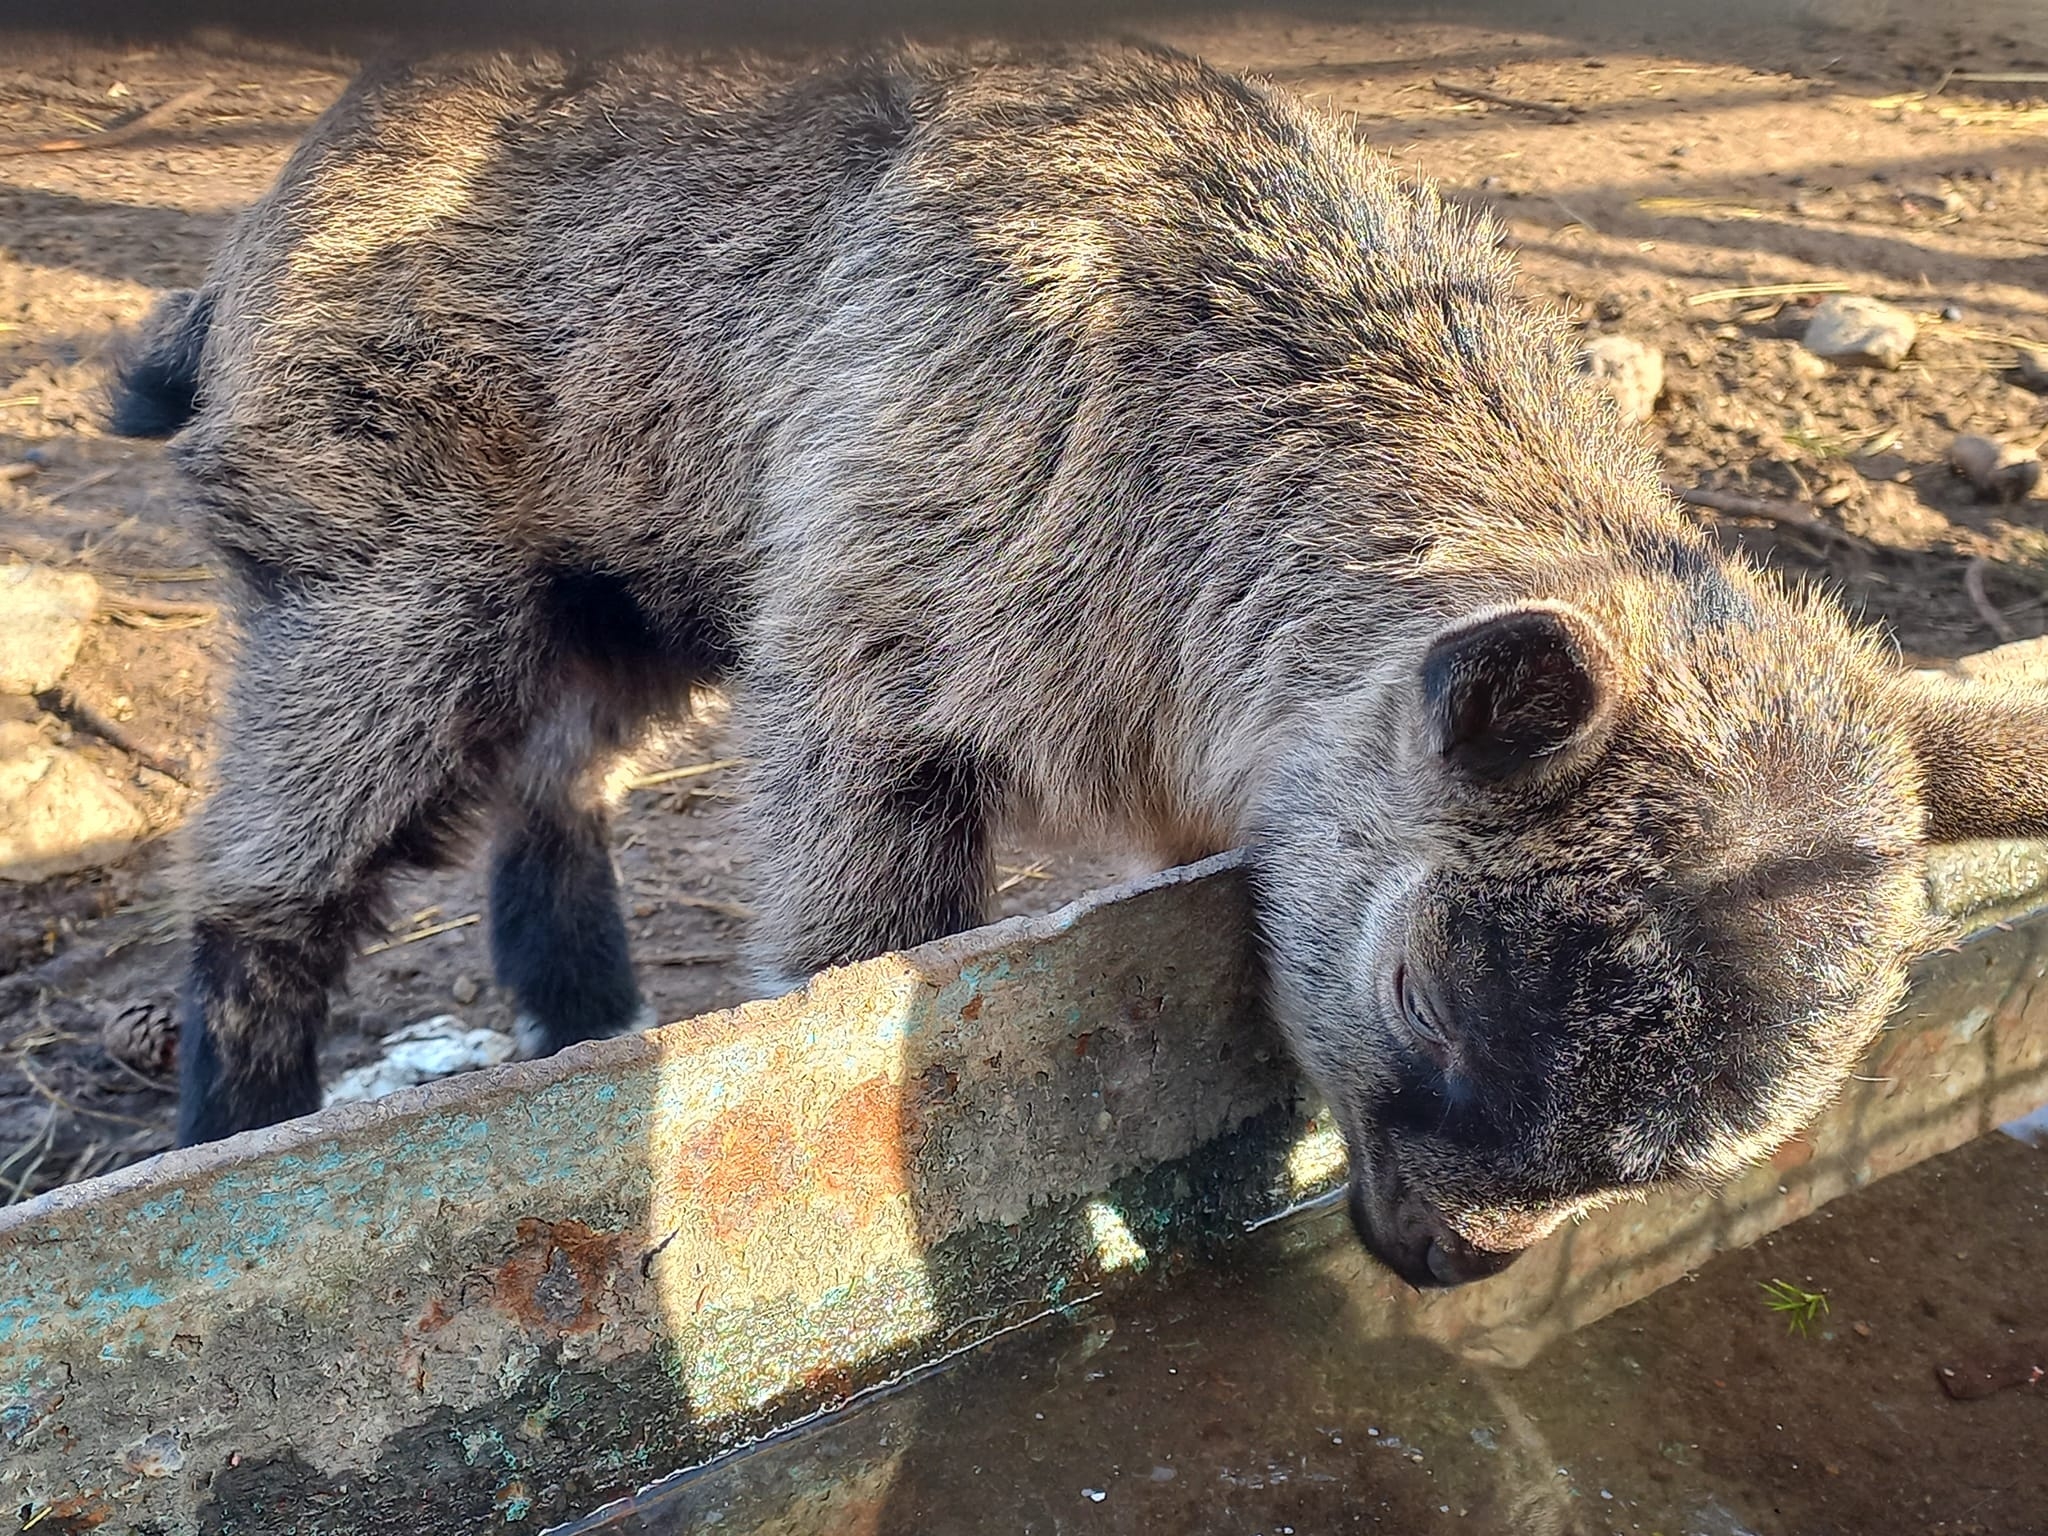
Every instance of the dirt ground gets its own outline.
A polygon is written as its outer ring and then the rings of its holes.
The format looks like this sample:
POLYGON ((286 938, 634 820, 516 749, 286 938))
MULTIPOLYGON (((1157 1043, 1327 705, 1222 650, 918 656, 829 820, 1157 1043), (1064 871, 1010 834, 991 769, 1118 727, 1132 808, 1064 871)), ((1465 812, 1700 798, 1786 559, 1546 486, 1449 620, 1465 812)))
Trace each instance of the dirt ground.
MULTIPOLYGON (((1349 116, 1365 139, 1501 219, 1532 291, 1594 334, 1619 331, 1663 349, 1669 378, 1650 430, 1674 484, 1766 499, 1794 520, 1700 513, 1724 540, 1828 586, 1912 656, 1949 657, 2048 629, 2048 501, 1982 506, 1946 466, 1948 443, 1963 430, 2038 446, 2048 437, 2048 398, 2023 384, 2016 345, 2048 340, 2048 87, 1945 78, 1946 74, 2048 71, 2048 8, 2023 0, 1929 7, 1875 0, 1788 0, 1778 7, 1470 4, 1218 15, 1139 29, 1272 77, 1349 116), (1797 344, 1811 296, 1717 296, 1723 289, 1826 282, 1906 306, 1921 322, 1915 355, 1896 373, 1829 369, 1797 344)), ((34 885, 0 883, 0 1202, 159 1151, 167 1143, 169 1007, 180 957, 171 835, 205 773, 230 644, 213 577, 159 447, 103 436, 93 418, 110 339, 165 288, 195 284, 232 216, 258 194, 355 65, 352 51, 202 32, 169 42, 110 44, 51 35, 9 36, 0 52, 0 557, 89 568, 113 597, 56 696, 0 702, 97 761, 149 814, 159 836, 120 866, 34 885)), ((662 1018, 677 1018, 738 999, 731 957, 746 885, 726 767, 633 793, 616 841, 646 987, 662 1018)), ((464 870, 406 884, 391 933, 358 963, 325 1053, 331 1072, 366 1059, 389 1028, 445 1010, 503 1028, 508 1011, 489 985, 477 875, 464 870)), ((1006 909, 1045 907, 1126 869, 1126 860, 1018 849, 1001 858, 1006 909)), ((678 748, 674 765, 725 763, 731 753, 713 721, 678 748)))

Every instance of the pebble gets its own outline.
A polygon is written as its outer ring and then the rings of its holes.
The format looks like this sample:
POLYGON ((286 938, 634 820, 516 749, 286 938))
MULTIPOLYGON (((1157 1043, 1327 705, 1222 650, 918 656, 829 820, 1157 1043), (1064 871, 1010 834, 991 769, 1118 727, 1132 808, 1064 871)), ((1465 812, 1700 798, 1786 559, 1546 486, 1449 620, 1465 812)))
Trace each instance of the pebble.
POLYGON ((451 996, 458 1005, 466 1006, 474 1002, 480 993, 480 987, 475 979, 467 975, 458 975, 451 985, 451 996))
POLYGON ((2017 350, 2016 365, 2021 382, 2036 390, 2048 390, 2048 349, 2037 349, 2022 347, 2017 350))
POLYGON ((153 1479, 169 1477, 181 1471, 186 1463, 178 1433, 173 1430, 160 1430, 128 1446, 122 1453, 122 1467, 131 1475, 153 1479))
POLYGON ((1790 370, 1795 376, 1808 382, 1817 382, 1827 377, 1830 370, 1827 362, 1802 348, 1792 353, 1789 362, 1790 370))
POLYGON ((99 585, 90 574, 35 565, 0 566, 0 694, 35 694, 53 686, 73 662, 99 602, 99 585))
POLYGON ((2026 499, 2040 482, 2042 470, 2040 459, 2034 452, 1977 434, 1964 434, 1956 438, 1948 451, 1951 469, 1971 482, 1980 499, 2008 505, 2026 499))
POLYGON ((1816 356, 1836 362, 1895 369, 1910 351, 1918 331, 1910 313, 1876 300, 1850 295, 1832 295, 1815 308, 1803 338, 1805 347, 1816 356))
POLYGON ((140 810, 118 791, 99 768, 80 754, 49 741, 30 721, 0 721, 0 880, 33 881, 106 865, 126 854, 147 833, 147 822, 140 810))
POLYGON ((1585 370, 1614 400, 1628 419, 1639 422, 1649 421, 1664 384, 1664 358, 1661 350, 1626 336, 1610 335, 1597 338, 1585 347, 1582 360, 1585 370))
POLYGON ((323 1102, 327 1105, 380 1098, 399 1089, 510 1060, 517 1050, 513 1037, 492 1029, 468 1026, 455 1015, 439 1015, 407 1025, 385 1037, 379 1059, 343 1074, 327 1089, 323 1102))

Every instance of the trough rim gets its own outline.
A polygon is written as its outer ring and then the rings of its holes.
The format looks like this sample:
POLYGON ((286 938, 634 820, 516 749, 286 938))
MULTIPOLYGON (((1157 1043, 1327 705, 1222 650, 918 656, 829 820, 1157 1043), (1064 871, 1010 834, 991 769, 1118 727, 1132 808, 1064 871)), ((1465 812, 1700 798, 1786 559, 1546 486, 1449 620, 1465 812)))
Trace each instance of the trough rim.
POLYGON ((1247 866, 1247 852, 1236 849, 1093 889, 1048 912, 1012 916, 902 950, 828 969, 791 992, 694 1015, 621 1036, 577 1043, 544 1058, 506 1062, 403 1088, 373 1100, 349 1102, 196 1146, 173 1148, 112 1171, 66 1185, 0 1209, 0 1240, 43 1219, 167 1185, 183 1184, 257 1160, 309 1150, 337 1138, 373 1135, 382 1127, 436 1113, 459 1112, 472 1102, 532 1093, 612 1066, 624 1070, 660 1064, 667 1044, 705 1030, 708 1020, 743 1021, 750 1010, 787 1005, 788 998, 808 995, 825 978, 883 962, 927 977, 957 972, 983 952, 1054 941, 1097 910, 1157 891, 1199 882, 1247 866))

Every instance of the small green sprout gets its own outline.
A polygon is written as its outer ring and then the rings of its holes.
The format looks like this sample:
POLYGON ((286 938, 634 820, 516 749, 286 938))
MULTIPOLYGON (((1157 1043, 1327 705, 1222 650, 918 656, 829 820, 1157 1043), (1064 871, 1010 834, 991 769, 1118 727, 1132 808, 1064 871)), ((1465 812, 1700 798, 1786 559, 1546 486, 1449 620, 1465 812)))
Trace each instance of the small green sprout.
POLYGON ((1761 1284, 1766 1296, 1766 1305, 1773 1311, 1786 1317, 1789 1331, 1804 1336, 1815 1322, 1830 1310, 1824 1293, 1807 1291, 1789 1282, 1775 1279, 1761 1284))

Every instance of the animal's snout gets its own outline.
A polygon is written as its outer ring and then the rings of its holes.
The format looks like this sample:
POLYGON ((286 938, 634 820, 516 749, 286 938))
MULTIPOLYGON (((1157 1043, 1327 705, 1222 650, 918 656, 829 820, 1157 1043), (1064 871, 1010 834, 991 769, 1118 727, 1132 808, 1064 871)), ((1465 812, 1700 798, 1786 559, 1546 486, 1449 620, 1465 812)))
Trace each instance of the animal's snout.
POLYGON ((1520 1257, 1522 1250, 1503 1251, 1480 1248, 1454 1232, 1441 1212, 1421 1196, 1406 1188, 1377 1201, 1361 1184, 1353 1183, 1349 1208, 1354 1226, 1368 1251, 1405 1281, 1418 1289, 1455 1287, 1500 1273, 1520 1257))
POLYGON ((1500 1252, 1478 1248, 1453 1233, 1447 1231, 1431 1239, 1425 1257, 1426 1266, 1435 1283, 1445 1287, 1457 1286, 1499 1273, 1520 1257, 1520 1251, 1500 1252))

